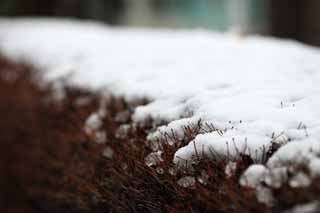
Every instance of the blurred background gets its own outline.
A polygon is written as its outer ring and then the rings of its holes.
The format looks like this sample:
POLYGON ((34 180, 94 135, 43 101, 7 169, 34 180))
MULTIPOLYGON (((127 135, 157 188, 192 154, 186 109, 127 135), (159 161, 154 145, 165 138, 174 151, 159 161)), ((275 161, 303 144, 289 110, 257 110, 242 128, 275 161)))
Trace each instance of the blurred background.
POLYGON ((40 16, 73 17, 83 19, 93 19, 115 25, 141 27, 187 28, 201 28, 219 31, 234 31, 246 34, 253 33, 295 39, 313 45, 320 45, 320 0, 0 0, 0 16, 40 16))

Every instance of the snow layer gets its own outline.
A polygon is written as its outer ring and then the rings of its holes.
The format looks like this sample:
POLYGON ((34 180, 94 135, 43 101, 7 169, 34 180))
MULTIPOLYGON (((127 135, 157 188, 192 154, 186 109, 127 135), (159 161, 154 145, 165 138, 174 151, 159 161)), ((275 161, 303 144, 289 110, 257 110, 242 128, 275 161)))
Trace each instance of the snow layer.
POLYGON ((286 213, 315 213, 319 212, 319 208, 320 206, 318 201, 314 201, 309 203, 297 205, 291 209, 287 211, 284 212, 286 213))
MULTIPOLYGON (((195 146, 207 154, 213 149, 223 155, 237 155, 239 150, 256 155, 261 155, 261 147, 267 147, 274 138, 280 136, 300 144, 288 147, 289 151, 278 152, 277 157, 292 158, 288 152, 310 144, 318 149, 320 136, 320 56, 320 50, 291 41, 266 38, 255 36, 243 37, 235 35, 200 31, 179 31, 113 28, 100 24, 67 20, 29 19, 8 20, 3 18, 0 22, 0 51, 11 58, 19 60, 24 59, 36 65, 47 72, 48 79, 53 79, 68 75, 70 84, 97 89, 109 90, 115 95, 122 95, 129 101, 139 98, 148 98, 151 102, 145 106, 138 106, 133 117, 134 121, 141 122, 150 117, 159 122, 173 122, 167 127, 161 127, 161 131, 175 130, 181 133, 182 126, 200 118, 204 121, 212 123, 226 133, 221 136, 215 132, 200 134, 186 146, 177 151, 174 161, 178 163, 182 159, 189 159, 195 156, 195 146)), ((314 162, 309 166, 319 168, 319 162, 314 162)), ((276 163, 276 160, 271 160, 270 164, 276 163)))

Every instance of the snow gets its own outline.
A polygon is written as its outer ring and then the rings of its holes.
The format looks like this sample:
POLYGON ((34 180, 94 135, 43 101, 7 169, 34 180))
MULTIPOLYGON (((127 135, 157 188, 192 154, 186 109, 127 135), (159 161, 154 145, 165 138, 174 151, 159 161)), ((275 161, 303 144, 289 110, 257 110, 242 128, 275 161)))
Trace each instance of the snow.
POLYGON ((291 209, 285 212, 286 213, 315 213, 319 211, 319 206, 320 206, 318 201, 314 201, 309 203, 297 205, 291 209))
POLYGON ((156 166, 159 163, 163 161, 162 156, 161 158, 162 154, 162 151, 158 151, 156 152, 152 152, 148 154, 145 158, 145 164, 150 167, 152 166, 156 166))
POLYGON ((99 144, 103 144, 106 142, 107 138, 107 133, 101 129, 103 125, 103 120, 102 122, 103 114, 104 113, 98 112, 94 112, 87 118, 84 125, 84 129, 87 135, 91 137, 93 140, 94 141, 99 144))
POLYGON ((58 79, 67 76, 67 83, 78 86, 107 91, 117 96, 122 96, 129 102, 147 98, 151 103, 136 107, 133 117, 134 122, 143 122, 151 118, 158 124, 168 123, 168 126, 159 127, 157 132, 150 134, 149 139, 160 137, 161 133, 174 131, 179 137, 183 136, 183 127, 200 119, 213 125, 222 131, 222 135, 215 131, 199 133, 188 145, 175 152, 174 162, 178 164, 181 160, 188 160, 196 157, 195 147, 204 155, 211 155, 212 151, 235 159, 241 151, 259 160, 272 141, 283 145, 267 164, 268 169, 282 167, 289 162, 304 162, 316 176, 319 172, 318 156, 320 151, 320 88, 318 83, 320 79, 320 50, 293 41, 251 36, 246 37, 233 34, 200 31, 185 31, 114 28, 101 24, 89 22, 80 22, 73 20, 33 19, 1 19, 0 24, 0 51, 5 55, 15 60, 26 60, 45 72, 48 80, 58 79))
POLYGON ((320 143, 318 139, 313 139, 310 137, 306 139, 301 141, 294 141, 289 143, 282 147, 268 160, 267 165, 270 168, 274 168, 286 166, 300 166, 309 167, 311 173, 316 174, 319 168, 317 163, 319 159, 320 149, 320 143))
POLYGON ((288 171, 287 167, 277 167, 279 168, 270 169, 269 168, 268 173, 264 178, 264 182, 269 186, 275 188, 279 188, 283 185, 282 184, 287 182, 288 180, 288 171))
POLYGON ((253 165, 248 168, 242 175, 240 179, 240 184, 243 186, 245 186, 253 188, 257 188, 262 183, 264 179, 267 175, 268 174, 268 170, 262 165, 260 165, 256 164, 258 165, 253 165))
POLYGON ((269 145, 270 140, 267 136, 263 136, 252 134, 245 135, 237 132, 233 130, 228 131, 222 136, 215 132, 206 134, 197 135, 195 139, 190 143, 186 146, 181 148, 175 153, 174 162, 178 163, 182 160, 196 159, 199 157, 199 153, 197 156, 197 152, 200 153, 200 158, 202 154, 203 155, 215 157, 215 155, 219 155, 218 157, 222 157, 220 155, 226 155, 228 159, 232 159, 234 157, 238 157, 242 153, 250 155, 257 159, 257 155, 262 156, 262 152, 265 150, 262 147, 269 145), (192 151, 196 149, 198 151, 192 151))
POLYGON ((125 139, 130 131, 131 127, 129 124, 122 124, 118 129, 115 136, 117 137, 115 138, 121 139, 125 139))
POLYGON ((229 161, 226 166, 225 169, 225 173, 227 177, 232 177, 234 174, 235 176, 235 174, 237 167, 237 163, 235 162, 229 161))
POLYGON ((309 177, 305 174, 301 172, 299 172, 296 174, 290 179, 289 184, 292 188, 305 187, 309 186, 311 183, 311 181, 309 177))
POLYGON ((320 159, 318 158, 314 158, 310 161, 309 165, 309 169, 313 177, 319 177, 320 175, 320 159))
POLYGON ((269 188, 263 186, 259 186, 256 190, 256 196, 258 201, 262 203, 266 204, 266 205, 271 207, 272 206, 274 202, 274 198, 272 192, 269 188))
POLYGON ((105 158, 112 159, 114 155, 114 152, 112 148, 108 147, 107 147, 103 150, 102 154, 105 158))
POLYGON ((94 131, 96 131, 102 127, 103 123, 103 122, 100 117, 97 113, 92 113, 87 119, 85 122, 85 129, 88 134, 94 131))
POLYGON ((192 187, 195 185, 196 181, 194 177, 189 176, 185 176, 185 177, 180 178, 177 182, 180 186, 185 188, 192 187))
POLYGON ((265 179, 269 174, 269 172, 267 168, 262 165, 251 165, 244 173, 240 178, 240 181, 239 181, 242 186, 246 186, 255 189, 256 196, 259 202, 265 203, 266 205, 271 206, 272 206, 273 202, 274 199, 272 195, 272 191, 268 188, 266 187, 262 184, 265 180, 265 179))

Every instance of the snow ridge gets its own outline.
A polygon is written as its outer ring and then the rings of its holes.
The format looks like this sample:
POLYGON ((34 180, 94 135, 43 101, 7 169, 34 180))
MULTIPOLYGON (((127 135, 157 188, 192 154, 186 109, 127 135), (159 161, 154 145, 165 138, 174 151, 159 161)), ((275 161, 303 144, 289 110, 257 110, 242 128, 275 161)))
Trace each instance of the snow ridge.
MULTIPOLYGON (((68 83, 79 86, 109 91, 115 95, 124 96, 128 102, 141 98, 149 98, 150 104, 136 107, 133 119, 137 123, 150 118, 159 123, 165 121, 169 125, 158 128, 163 132, 173 130, 180 134, 183 126, 200 119, 213 124, 225 134, 214 132, 200 134, 186 146, 176 152, 174 162, 179 163, 179 159, 191 159, 195 154, 194 146, 209 153, 211 147, 220 154, 237 156, 237 149, 259 158, 262 153, 261 146, 266 148, 278 137, 285 138, 280 149, 268 164, 270 168, 277 164, 276 158, 293 159, 291 154, 304 147, 301 152, 310 157, 309 147, 318 149, 320 142, 320 88, 318 83, 320 79, 320 50, 291 41, 266 38, 255 36, 243 37, 235 35, 201 31, 177 31, 115 28, 91 22, 82 23, 70 20, 34 19, 1 19, 0 24, 0 51, 12 59, 31 62, 46 72, 47 78, 51 80, 69 75, 68 83), (285 145, 289 140, 300 144, 285 145), (226 149, 226 144, 236 144, 230 146, 226 149)), ((316 156, 312 154, 312 161, 309 165, 313 168, 319 168, 316 156)), ((158 133, 154 133, 148 138, 157 137, 158 133)), ((313 170, 313 174, 320 173, 313 170)))

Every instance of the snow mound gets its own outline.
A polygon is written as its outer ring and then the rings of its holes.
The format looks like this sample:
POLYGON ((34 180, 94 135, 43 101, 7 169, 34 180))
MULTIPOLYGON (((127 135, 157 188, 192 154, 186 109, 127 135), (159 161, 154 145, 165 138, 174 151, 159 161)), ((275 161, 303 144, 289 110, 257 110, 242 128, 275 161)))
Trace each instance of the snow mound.
MULTIPOLYGON (((221 135, 214 132, 200 134, 186 146, 177 151, 174 161, 178 163, 182 159, 189 159, 195 156, 195 147, 207 154, 213 149, 220 154, 237 156, 239 150, 258 158, 262 155, 261 147, 267 148, 273 140, 281 135, 282 144, 292 141, 279 150, 276 156, 285 159, 291 159, 294 153, 306 144, 315 148, 316 153, 320 142, 320 86, 320 50, 291 41, 264 38, 257 36, 241 37, 236 35, 199 31, 179 31, 113 28, 101 24, 63 20, 35 19, 1 19, 0 24, 0 52, 15 60, 26 60, 46 71, 49 80, 69 75, 68 82, 74 85, 96 89, 103 89, 125 97, 128 102, 141 98, 149 98, 150 104, 136 107, 133 119, 138 123, 150 118, 159 123, 168 122, 168 126, 159 127, 161 131, 175 131, 180 135, 183 126, 200 118, 204 121, 212 123, 225 133, 221 135)), ((315 161, 308 164, 313 168, 319 168, 319 162, 315 161)), ((300 152, 309 156, 308 151, 302 148, 300 152)), ((277 164, 276 160, 270 159, 269 165, 277 164)))

